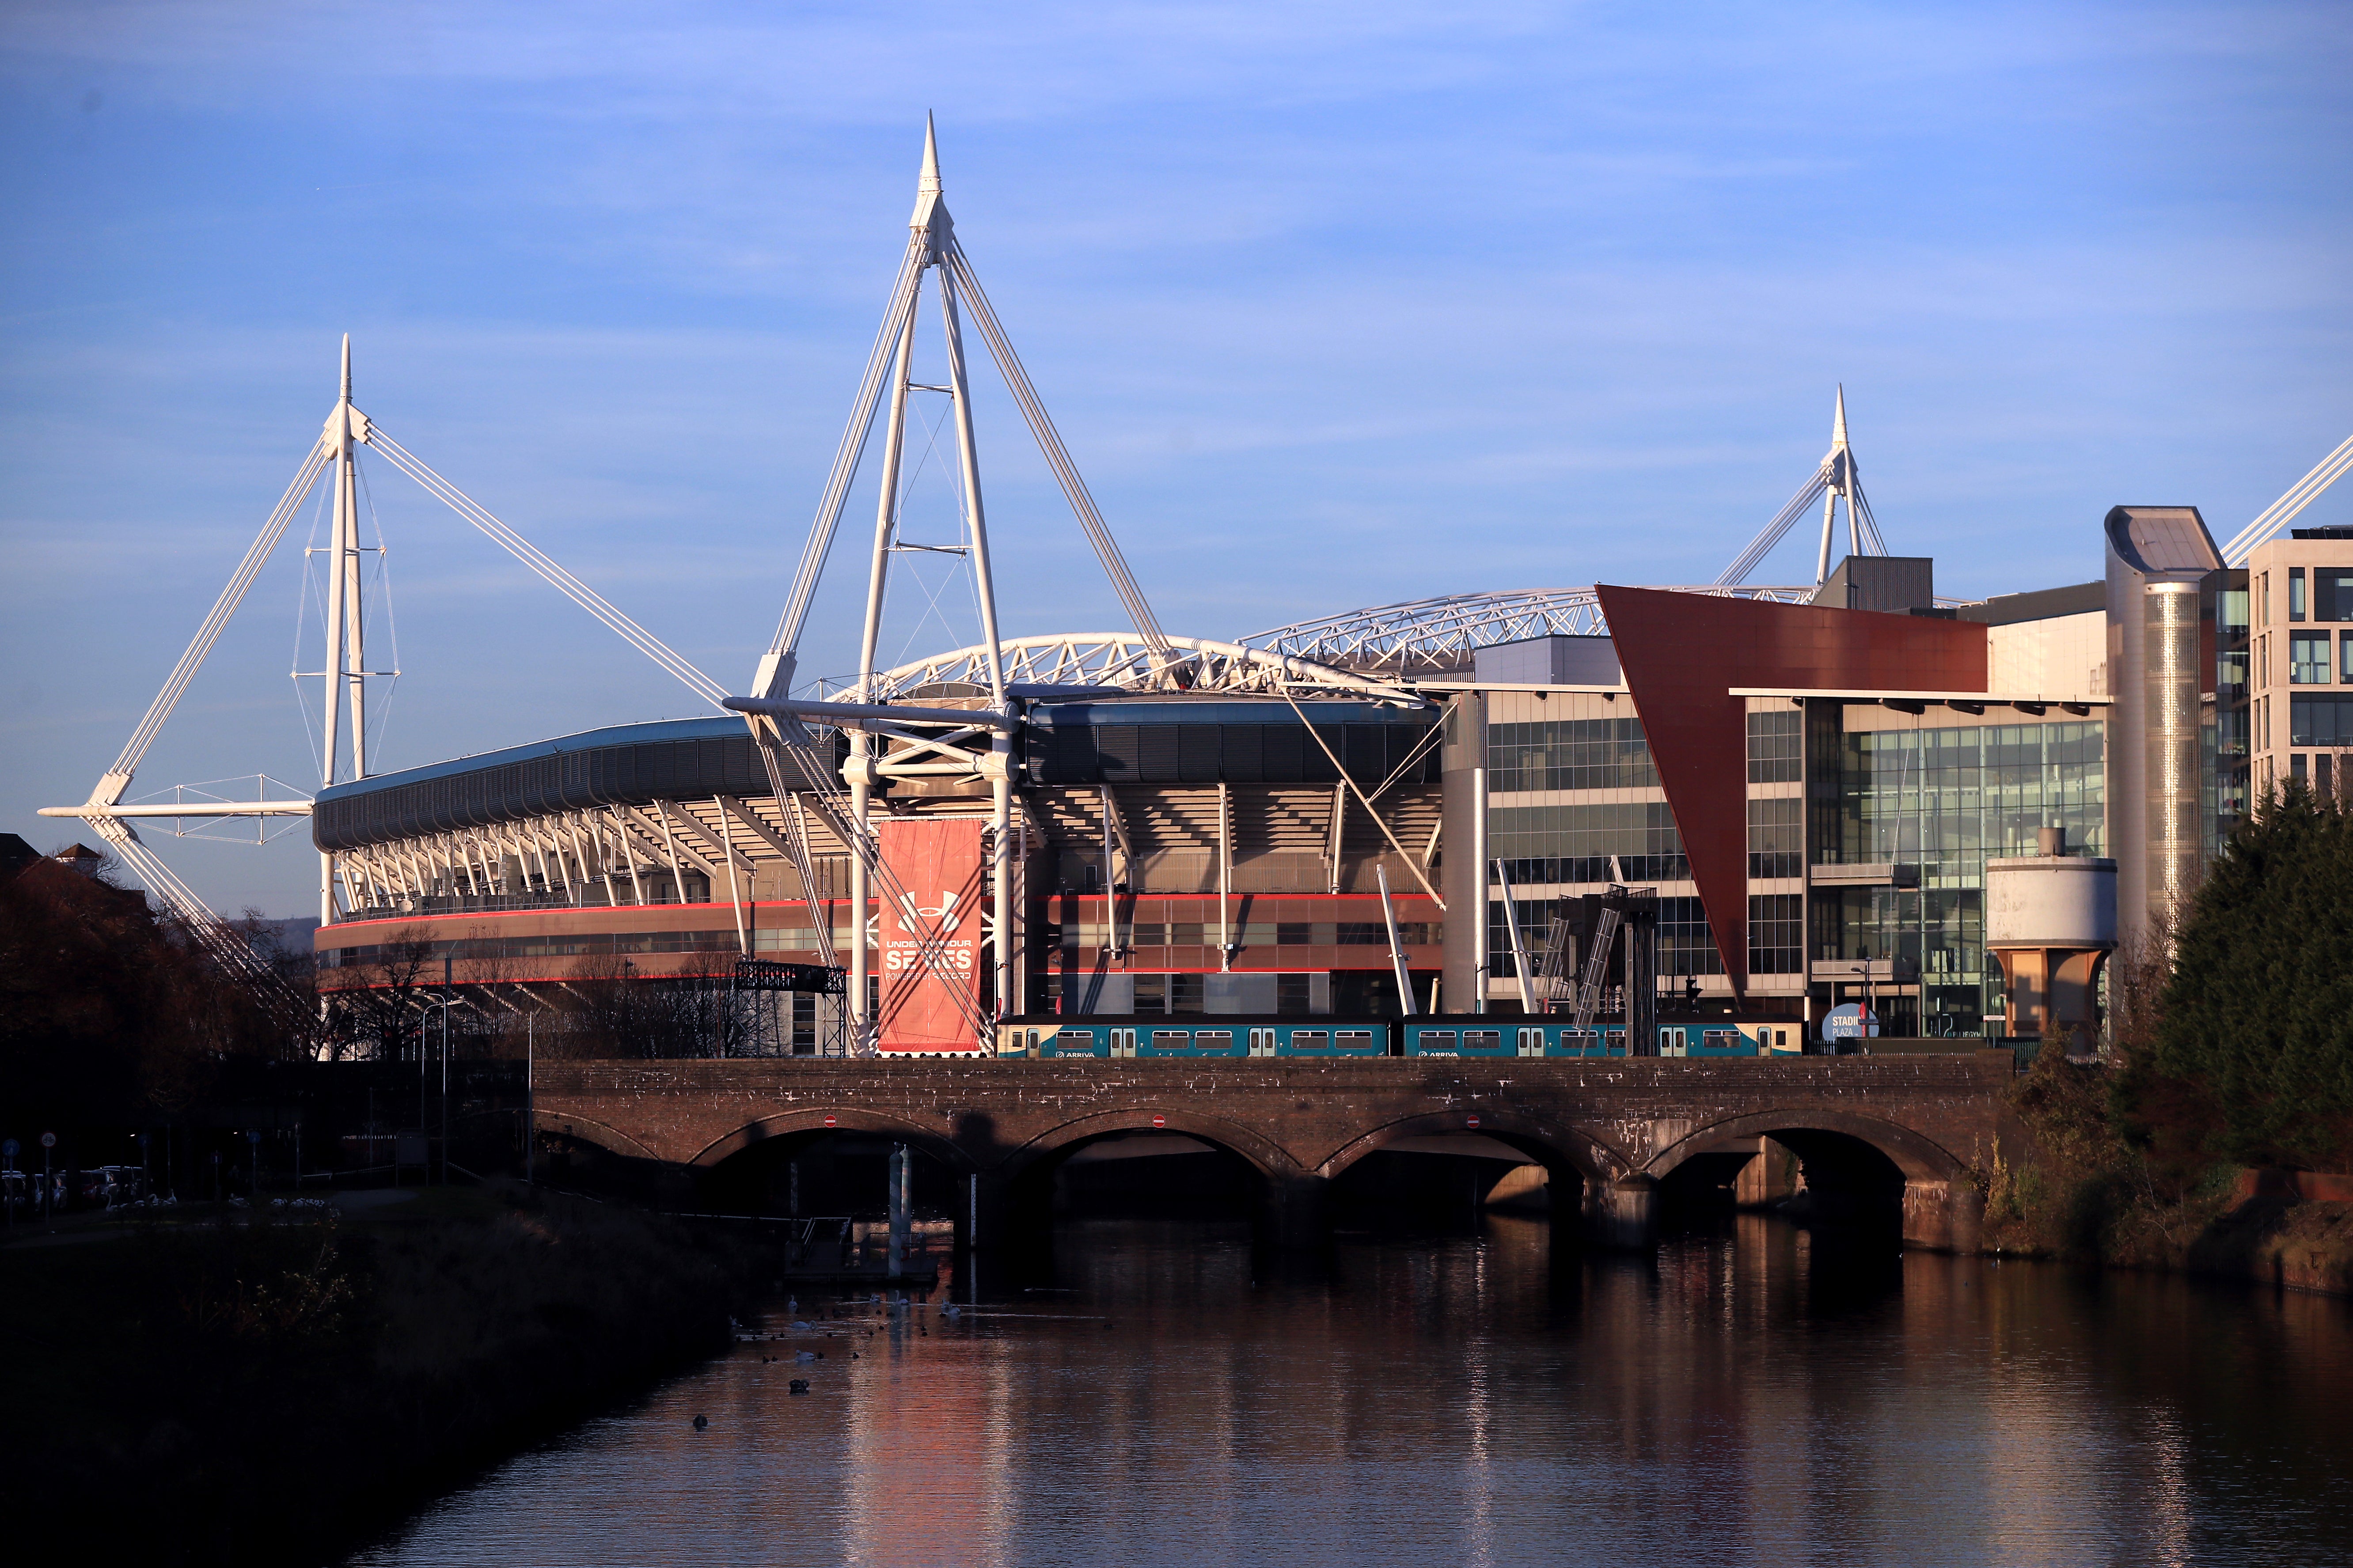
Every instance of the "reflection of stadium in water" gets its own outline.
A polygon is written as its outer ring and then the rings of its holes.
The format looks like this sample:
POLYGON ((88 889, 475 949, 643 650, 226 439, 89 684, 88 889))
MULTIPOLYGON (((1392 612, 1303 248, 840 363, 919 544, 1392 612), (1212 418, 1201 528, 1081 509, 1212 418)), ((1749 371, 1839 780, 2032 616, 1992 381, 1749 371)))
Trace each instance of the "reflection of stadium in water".
POLYGON ((1328 1277, 1291 1280, 1258 1271, 1240 1227, 1093 1220, 1058 1226, 1057 1271, 959 1316, 854 1307, 855 1340, 806 1339, 822 1363, 764 1364, 753 1345, 495 1471, 357 1563, 662 1562, 1080 1563, 1778 1561, 2007 1563, 2072 1560, 2091 1542, 2103 1560, 2170 1561, 2253 1540, 2268 1561, 2320 1563, 2353 1531, 2353 1507, 2332 1479, 2353 1457, 2331 1401, 2353 1369, 2353 1337, 2339 1304, 2316 1298, 2193 1289, 2179 1279, 2118 1275, 2088 1300, 2052 1267, 1853 1249, 1773 1221, 1744 1216, 1725 1231, 1670 1239, 1656 1260, 1552 1258, 1541 1222, 1490 1219, 1476 1232, 1344 1241, 1328 1277), (2223 1362, 2183 1352, 2190 1343, 2239 1347, 2223 1362))

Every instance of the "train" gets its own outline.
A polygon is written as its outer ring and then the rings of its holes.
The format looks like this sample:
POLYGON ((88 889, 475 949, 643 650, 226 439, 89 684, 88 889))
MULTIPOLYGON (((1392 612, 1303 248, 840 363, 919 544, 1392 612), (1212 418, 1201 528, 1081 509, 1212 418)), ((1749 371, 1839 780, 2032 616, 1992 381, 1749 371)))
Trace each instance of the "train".
MULTIPOLYGON (((1497 1058, 1624 1058, 1630 1054, 1624 1026, 1577 1026, 1566 1016, 1476 1015, 1363 1016, 1150 1015, 1016 1016, 998 1022, 996 1034, 997 1056, 1005 1058, 1049 1059, 1070 1057, 1193 1059, 1207 1058, 1295 1057, 1317 1059, 1398 1057, 1497 1058)), ((1653 1047, 1632 1054, 1697 1058, 1750 1058, 1804 1054, 1806 1031, 1801 1021, 1778 1016, 1659 1022, 1653 1047)))

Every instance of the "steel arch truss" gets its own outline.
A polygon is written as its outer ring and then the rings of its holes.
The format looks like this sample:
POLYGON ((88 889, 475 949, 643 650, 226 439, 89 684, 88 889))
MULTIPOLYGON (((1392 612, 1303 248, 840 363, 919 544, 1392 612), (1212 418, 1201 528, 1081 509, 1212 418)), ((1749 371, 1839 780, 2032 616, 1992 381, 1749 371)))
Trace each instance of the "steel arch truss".
MULTIPOLYGON (((1601 637, 1609 632, 1595 587, 1445 595, 1363 609, 1251 634, 1242 644, 1276 656, 1405 679, 1462 669, 1480 647, 1549 636, 1601 637)), ((1813 586, 1705 586, 1677 587, 1668 591, 1794 604, 1810 601, 1813 586)))
MULTIPOLYGON (((1394 683, 1277 650, 1191 637, 1166 637, 1169 656, 1160 656, 1134 631, 1035 636, 1000 643, 1008 687, 1147 690, 1183 689, 1204 692, 1271 695, 1291 690, 1395 702, 1420 700, 1394 683)), ((888 702, 944 687, 985 694, 988 687, 987 648, 976 645, 903 666, 874 676, 870 701, 888 702)))

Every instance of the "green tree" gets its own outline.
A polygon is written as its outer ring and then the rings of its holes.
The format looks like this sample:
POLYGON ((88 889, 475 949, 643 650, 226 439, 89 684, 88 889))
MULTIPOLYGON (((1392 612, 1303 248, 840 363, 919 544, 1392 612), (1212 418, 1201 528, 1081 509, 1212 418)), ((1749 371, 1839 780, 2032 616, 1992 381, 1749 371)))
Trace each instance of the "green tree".
POLYGON ((2183 919, 2150 1049, 2129 1056, 2118 1083, 2118 1108, 2140 1142, 2169 1164, 2202 1160, 2341 1170, 2353 1152, 2353 815, 2345 800, 2322 797, 2297 784, 2261 806, 2234 831, 2183 919))

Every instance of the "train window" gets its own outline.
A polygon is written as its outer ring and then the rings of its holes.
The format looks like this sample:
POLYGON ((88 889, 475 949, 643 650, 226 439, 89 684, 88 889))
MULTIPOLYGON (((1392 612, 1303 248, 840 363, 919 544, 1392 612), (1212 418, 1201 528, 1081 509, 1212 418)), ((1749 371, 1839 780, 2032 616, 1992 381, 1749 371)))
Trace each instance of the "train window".
POLYGON ((1337 1047, 1343 1049, 1370 1047, 1373 1042, 1373 1036, 1370 1030, 1343 1029, 1335 1032, 1335 1041, 1337 1047))
POLYGON ((1457 1034, 1453 1030, 1422 1029, 1418 1036, 1419 1049, 1425 1054, 1451 1053, 1457 1048, 1457 1034))
POLYGON ((1152 1034, 1153 1047, 1156 1050, 1179 1049, 1190 1048, 1190 1036, 1187 1030, 1155 1030, 1152 1034))
POLYGON ((1662 1054, 1672 1054, 1681 1044, 1681 1031, 1671 1027, 1663 1027, 1659 1030, 1659 1041, 1662 1054))
POLYGON ((1293 1051, 1321 1051, 1329 1047, 1329 1036, 1327 1031, 1316 1029, 1293 1029, 1291 1034, 1291 1047, 1293 1051))
POLYGON ((1617 1051, 1623 1051, 1626 1047, 1626 1031, 1621 1028, 1606 1031, 1607 1048, 1617 1051))
POLYGON ((1466 1030, 1461 1037, 1464 1049, 1500 1049, 1502 1038, 1501 1030, 1466 1030))
POLYGON ((1709 1049, 1736 1049, 1743 1041, 1738 1030, 1710 1029, 1703 1031, 1703 1046, 1709 1049))
POLYGON ((1195 1048, 1206 1050, 1230 1050, 1233 1041, 1233 1033, 1229 1030, 1202 1030, 1195 1032, 1195 1048))

